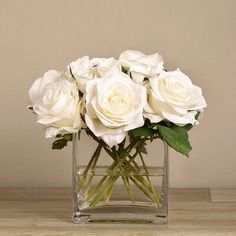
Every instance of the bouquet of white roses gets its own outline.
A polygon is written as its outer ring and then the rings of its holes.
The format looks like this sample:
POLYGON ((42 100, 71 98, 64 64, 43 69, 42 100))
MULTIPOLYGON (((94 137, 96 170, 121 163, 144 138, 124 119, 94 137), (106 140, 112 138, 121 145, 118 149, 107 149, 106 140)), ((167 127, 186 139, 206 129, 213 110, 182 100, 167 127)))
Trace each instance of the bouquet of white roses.
POLYGON ((37 123, 44 125, 46 128, 46 138, 58 137, 58 139, 53 144, 53 149, 62 149, 71 139, 71 134, 85 130, 92 135, 106 144, 109 149, 120 144, 129 136, 138 137, 161 138, 167 142, 169 146, 188 156, 191 150, 191 147, 188 140, 187 131, 194 125, 198 123, 197 119, 202 109, 206 107, 206 103, 202 95, 201 88, 192 84, 191 79, 178 69, 174 71, 166 71, 163 66, 163 61, 162 56, 158 54, 146 55, 141 52, 132 50, 127 50, 122 53, 118 60, 114 58, 97 58, 89 59, 89 56, 85 56, 69 64, 66 71, 60 72, 53 70, 46 72, 43 77, 36 80, 33 84, 29 91, 31 105, 30 107, 37 116, 37 123))
POLYGON ((191 150, 187 132, 198 122, 199 115, 206 106, 201 89, 192 83, 188 76, 178 69, 174 71, 166 71, 163 66, 163 59, 158 53, 151 55, 146 55, 139 51, 127 50, 122 53, 118 60, 114 58, 94 58, 90 60, 88 56, 82 57, 68 65, 67 70, 63 72, 52 70, 45 73, 43 77, 36 80, 29 91, 31 103, 30 107, 37 116, 37 123, 44 125, 46 129, 46 138, 57 138, 52 145, 52 149, 60 149, 67 145, 67 141, 72 141, 73 133, 84 131, 98 143, 97 148, 89 161, 77 186, 77 190, 89 206, 96 206, 101 199, 109 200, 114 183, 121 175, 130 198, 134 203, 134 197, 130 185, 130 181, 159 207, 160 205, 160 196, 154 187, 148 175, 148 169, 143 159, 143 154, 147 154, 145 145, 149 142, 158 139, 165 141, 168 145, 188 157, 191 150), (92 179, 87 176, 90 168, 93 172, 102 149, 112 158, 113 163, 107 168, 105 176, 92 187, 92 179), (146 177, 137 174, 131 175, 130 171, 138 174, 142 168, 135 162, 137 155, 141 158, 146 177))

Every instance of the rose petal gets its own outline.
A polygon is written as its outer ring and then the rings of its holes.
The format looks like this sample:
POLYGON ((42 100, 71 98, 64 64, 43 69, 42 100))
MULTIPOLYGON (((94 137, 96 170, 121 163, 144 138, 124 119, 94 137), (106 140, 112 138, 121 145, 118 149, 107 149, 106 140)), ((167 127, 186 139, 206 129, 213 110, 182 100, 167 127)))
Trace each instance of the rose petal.
POLYGON ((163 117, 172 122, 180 126, 183 126, 187 124, 191 124, 193 125, 197 122, 195 118, 195 115, 198 113, 194 111, 193 112, 189 112, 185 115, 178 116, 178 115, 173 114, 165 112, 162 112, 163 117))
POLYGON ((104 141, 109 147, 112 147, 122 142, 125 138, 127 133, 123 132, 125 133, 117 134, 112 134, 102 135, 101 137, 104 141))

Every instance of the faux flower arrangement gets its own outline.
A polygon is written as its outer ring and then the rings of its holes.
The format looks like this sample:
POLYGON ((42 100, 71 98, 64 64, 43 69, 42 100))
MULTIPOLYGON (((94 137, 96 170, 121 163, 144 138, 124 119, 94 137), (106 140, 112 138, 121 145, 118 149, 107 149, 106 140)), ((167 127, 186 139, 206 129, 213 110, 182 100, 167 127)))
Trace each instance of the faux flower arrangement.
MULTIPOLYGON (((68 141, 72 141, 72 134, 84 131, 97 142, 97 147, 87 166, 77 187, 79 192, 84 188, 84 195, 89 206, 95 206, 103 199, 108 200, 114 184, 121 173, 132 171, 137 173, 140 169, 135 160, 138 156, 141 158, 143 166, 148 176, 148 171, 143 157, 146 153, 146 145, 156 139, 161 139, 177 151, 189 157, 191 146, 188 139, 188 132, 198 121, 199 115, 207 105, 203 96, 201 88, 193 84, 188 76, 178 69, 174 71, 165 71, 162 56, 158 54, 146 55, 140 51, 128 50, 122 53, 118 60, 114 58, 95 58, 91 59, 87 56, 82 57, 68 65, 66 71, 60 72, 53 70, 46 72, 43 77, 36 80, 29 91, 29 95, 31 103, 30 107, 37 116, 37 123, 44 125, 46 129, 46 138, 56 138, 52 145, 52 149, 61 149, 67 145, 68 141), (94 168, 100 155, 102 149, 112 158, 113 162, 107 170, 107 175, 93 187, 87 177, 89 170, 94 168)), ((131 181, 149 198, 158 205, 160 204, 160 197, 148 178, 140 176, 130 176, 122 177, 130 198, 135 201, 130 186, 131 181)))

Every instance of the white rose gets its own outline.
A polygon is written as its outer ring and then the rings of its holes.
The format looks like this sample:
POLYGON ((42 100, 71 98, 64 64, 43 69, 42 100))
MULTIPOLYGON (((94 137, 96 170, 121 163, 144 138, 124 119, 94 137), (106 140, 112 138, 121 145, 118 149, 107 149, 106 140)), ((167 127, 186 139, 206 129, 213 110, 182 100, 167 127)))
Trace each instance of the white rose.
POLYGON ((112 57, 107 59, 108 58, 94 58, 90 60, 88 56, 83 56, 85 57, 80 58, 74 62, 73 62, 68 66, 68 70, 71 70, 71 72, 75 78, 76 79, 79 90, 84 93, 86 89, 86 85, 88 81, 95 78, 99 78, 111 75, 114 71, 114 70, 119 71, 121 71, 121 67, 118 61, 112 57))
POLYGON ((61 73, 55 70, 49 70, 48 72, 44 73, 44 76, 35 80, 29 91, 29 95, 32 107, 34 107, 41 99, 44 95, 49 86, 57 81, 61 78, 61 73))
POLYGON ((133 50, 126 50, 120 55, 119 60, 123 67, 127 69, 130 74, 135 82, 139 83, 143 82, 143 81, 145 77, 149 78, 155 75, 160 73, 163 69, 163 61, 162 56, 157 53, 155 54, 150 55, 146 55, 143 53, 139 51, 133 50))
POLYGON ((143 111, 146 99, 146 89, 141 85, 137 84, 127 75, 121 72, 114 76, 106 78, 96 79, 92 80, 87 83, 86 93, 86 108, 87 112, 85 116, 86 124, 97 137, 100 137, 111 147, 122 142, 124 139, 128 131, 144 125, 143 111))
POLYGON ((178 125, 182 126, 188 124, 193 124, 198 123, 194 116, 198 113, 196 112, 201 110, 207 106, 204 98, 202 94, 201 88, 192 84, 191 80, 183 73, 180 70, 167 72, 163 71, 160 75, 150 79, 148 86, 147 84, 148 95, 147 104, 145 108, 144 116, 150 120, 151 122, 156 123, 164 119, 166 119, 178 125))
POLYGON ((33 110, 38 116, 37 123, 43 124, 47 127, 46 132, 46 138, 50 138, 54 137, 58 134, 78 132, 82 126, 83 122, 82 122, 80 113, 82 105, 78 95, 78 91, 76 85, 68 81, 63 75, 56 71, 50 71, 45 73, 44 77, 36 80, 30 89, 29 93, 31 102, 32 104, 33 110))

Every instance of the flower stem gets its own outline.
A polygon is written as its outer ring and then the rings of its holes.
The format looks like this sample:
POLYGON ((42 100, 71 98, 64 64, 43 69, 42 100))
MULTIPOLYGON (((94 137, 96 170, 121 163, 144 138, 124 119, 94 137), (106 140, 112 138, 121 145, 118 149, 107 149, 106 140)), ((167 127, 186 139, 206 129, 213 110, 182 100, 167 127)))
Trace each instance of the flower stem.
POLYGON ((158 206, 160 206, 160 200, 158 195, 154 187, 153 186, 153 185, 149 177, 149 173, 146 165, 144 161, 143 157, 141 153, 139 153, 140 158, 146 173, 146 177, 149 183, 150 187, 155 199, 158 206))
POLYGON ((131 187, 129 181, 129 177, 126 177, 122 176, 123 181, 124 183, 129 196, 133 204, 135 201, 134 195, 131 189, 131 187))
MULTIPOLYGON (((102 148, 102 144, 100 143, 99 143, 95 151, 88 164, 86 167, 86 168, 83 173, 83 177, 80 179, 79 184, 77 190, 79 192, 83 186, 83 185, 86 180, 88 171, 89 171, 91 166, 96 159, 98 159, 99 156, 102 148)), ((95 163, 94 168, 96 164, 97 163, 95 163)))
POLYGON ((160 206, 160 199, 151 182, 149 176, 148 170, 141 153, 141 149, 143 146, 146 140, 139 138, 134 138, 125 148, 125 140, 120 144, 118 151, 114 146, 111 150, 104 142, 104 141, 96 137, 92 132, 88 131, 88 134, 95 140, 99 143, 83 174, 78 186, 78 191, 81 191, 82 187, 83 187, 85 182, 86 184, 82 192, 85 197, 87 202, 91 207, 95 206, 103 199, 107 202, 109 202, 114 184, 120 176, 123 181, 128 194, 130 198, 133 203, 135 202, 134 194, 131 187, 129 180, 140 190, 142 191, 145 196, 149 198, 152 202, 156 202, 157 205, 160 206), (106 171, 106 175, 101 178, 98 183, 95 184, 91 190, 91 187, 93 180, 94 173, 93 173, 102 149, 103 148, 109 156, 113 159, 113 163, 108 167, 106 171), (140 156, 145 173, 146 177, 139 174, 140 170, 140 166, 135 162, 135 158, 139 155, 140 156), (87 174, 89 170, 92 170, 92 174, 86 182, 87 174), (132 154, 131 154, 134 149, 137 150, 132 154), (132 171, 133 175, 129 175, 132 171))
POLYGON ((87 182, 83 192, 84 192, 84 193, 86 196, 91 186, 91 184, 93 180, 94 176, 94 172, 99 156, 99 155, 101 151, 101 149, 96 156, 92 164, 91 169, 92 174, 90 176, 87 182))

